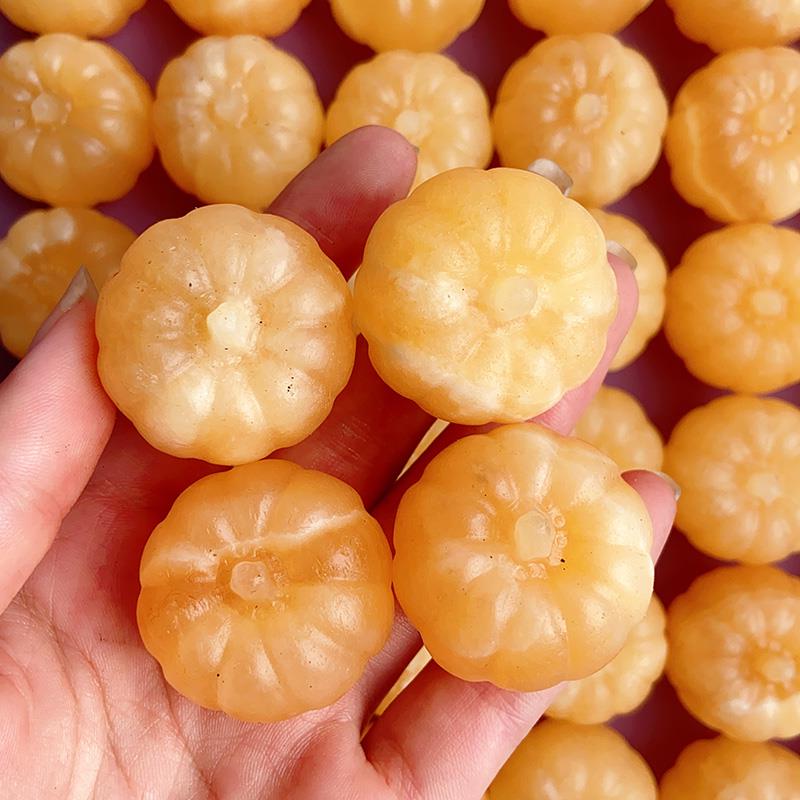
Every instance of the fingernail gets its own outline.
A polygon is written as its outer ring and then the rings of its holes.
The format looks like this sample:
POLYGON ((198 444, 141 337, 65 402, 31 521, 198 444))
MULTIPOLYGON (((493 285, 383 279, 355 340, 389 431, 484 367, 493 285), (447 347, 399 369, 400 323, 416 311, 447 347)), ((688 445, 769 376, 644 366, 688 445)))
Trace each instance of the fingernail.
POLYGON ((29 349, 33 347, 45 338, 47 334, 63 316, 86 297, 96 304, 98 297, 98 291, 89 273, 85 267, 81 266, 75 274, 66 290, 57 304, 42 324, 33 339, 29 349))
POLYGON ((669 475, 665 472, 652 470, 652 473, 656 475, 669 485, 672 490, 676 503, 681 496, 682 492, 681 488, 677 482, 669 475))
POLYGON ((638 264, 637 260, 630 251, 614 240, 607 240, 607 252, 610 254, 615 256, 620 259, 630 267, 632 271, 636 271, 638 264))
POLYGON ((531 172, 550 181, 556 185, 565 197, 569 197, 573 185, 573 181, 569 174, 560 167, 556 162, 549 159, 541 158, 533 161, 527 169, 531 172))

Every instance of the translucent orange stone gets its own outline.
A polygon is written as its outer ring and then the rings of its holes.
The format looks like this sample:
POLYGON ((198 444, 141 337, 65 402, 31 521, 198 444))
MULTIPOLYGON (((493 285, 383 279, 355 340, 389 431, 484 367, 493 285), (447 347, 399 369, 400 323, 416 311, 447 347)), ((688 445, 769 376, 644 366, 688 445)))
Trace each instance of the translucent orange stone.
POLYGON ((621 650, 634 626, 645 616, 652 592, 653 564, 649 553, 652 536, 651 522, 640 496, 620 477, 618 465, 581 440, 562 437, 534 423, 500 427, 487 434, 469 436, 448 447, 431 461, 421 478, 403 497, 396 516, 394 579, 396 596, 436 662, 464 681, 489 681, 508 690, 533 691, 588 676, 604 666, 621 650))
POLYGON ((0 175, 16 192, 52 205, 89 206, 123 197, 131 189, 154 155, 151 125, 152 100, 149 87, 124 57, 105 44, 87 41, 68 34, 48 34, 37 39, 16 44, 0 56, 0 175))
POLYGON ((105 37, 117 32, 126 24, 131 15, 144 5, 145 0, 57 0, 57 2, 48 2, 41 0, 0 0, 0 10, 12 23, 21 28, 38 34, 53 33, 70 33, 81 36, 94 37, 105 37))
POLYGON ((211 37, 196 41, 184 54, 167 65, 159 81, 154 109, 155 135, 164 166, 174 181, 183 189, 210 203, 237 203, 257 210, 266 208, 292 178, 317 156, 323 140, 324 114, 312 77, 299 60, 263 39, 252 36, 236 36, 231 38, 211 37))
POLYGON ((633 628, 623 648, 618 655, 599 671, 581 680, 566 684, 547 711, 548 716, 582 724, 604 723, 616 715, 631 712, 643 703, 649 694, 654 684, 663 674, 667 653, 667 643, 665 631, 666 617, 660 601, 654 596, 651 600, 646 616, 633 628))
POLYGON ((660 800, 794 800, 800 796, 800 758, 788 749, 773 743, 745 743, 719 737, 715 739, 696 741, 684 749, 676 763, 663 777, 660 786, 660 800))
POLYGON ((405 465, 404 472, 411 467, 430 446, 449 424, 443 420, 436 420, 431 426, 420 441, 405 465))
POLYGON ((135 234, 121 222, 92 210, 60 208, 34 211, 20 218, 10 229, 6 237, 0 244, 0 337, 8 350, 20 358, 25 354, 35 334, 62 296, 80 267, 85 266, 98 288, 118 270, 121 258, 135 238, 135 234))
POLYGON ((764 47, 788 44, 800 38, 800 0, 702 0, 667 0, 667 4, 673 9, 677 25, 688 38, 704 43, 718 52, 748 47, 764 47))
POLYGON ((419 149, 415 185, 445 170, 463 166, 486 167, 492 158, 493 148, 488 101, 484 90, 477 80, 461 70, 454 61, 440 54, 395 51, 379 54, 370 61, 355 67, 344 79, 328 112, 326 137, 328 146, 353 129, 372 124, 393 128, 419 149))
POLYGON ((652 773, 644 760, 619 733, 603 726, 584 726, 556 720, 547 720, 537 724, 507 761, 491 785, 486 796, 488 800, 588 800, 657 800, 657 787, 652 773))
POLYGON ((793 216, 800 208, 800 53, 789 48, 773 47, 766 49, 746 49, 722 55, 688 78, 675 100, 666 138, 666 154, 671 165, 673 183, 681 195, 690 203, 701 208, 712 218, 724 222, 772 222, 793 216))
POLYGON ((412 682, 417 676, 432 659, 426 647, 422 647, 407 666, 391 689, 384 698, 376 710, 374 714, 379 715, 383 714, 388 707, 412 682))
POLYGON ((338 24, 347 35, 379 52, 389 50, 402 49, 420 52, 443 50, 463 31, 472 26, 482 11, 485 0, 393 0, 330 0, 333 14, 338 24))
POLYGON ((683 489, 677 513, 677 525, 697 548, 718 558, 757 564, 780 560, 800 548, 800 497, 796 488, 800 485, 800 410, 782 400, 739 396, 726 396, 690 412, 678 423, 665 449, 664 468, 683 489))
POLYGON ((270 37, 278 36, 293 26, 310 0, 219 0, 166 0, 175 12, 191 27, 207 35, 219 34, 224 35, 247 34, 270 37))
POLYGON ((702 237, 689 248, 678 268, 671 273, 668 286, 668 313, 664 331, 675 352, 684 359, 689 370, 706 383, 740 392, 773 392, 800 381, 800 234, 793 230, 762 224, 743 224, 728 227, 702 237))
POLYGON ((355 285, 357 324, 369 343, 369 355, 379 374, 390 386, 438 418, 469 424, 523 421, 551 407, 570 389, 584 382, 600 361, 616 310, 616 283, 607 259, 605 240, 592 216, 543 177, 521 170, 464 168, 440 174, 419 186, 407 199, 393 205, 380 217, 369 238, 355 285))
POLYGON ((633 396, 623 390, 608 386, 601 386, 574 429, 574 435, 592 445, 613 459, 623 471, 634 469, 660 470, 663 462, 663 443, 658 431, 648 418, 642 406, 633 396))
POLYGON ((145 546, 140 569, 141 590, 137 610, 138 627, 147 650, 160 662, 167 680, 175 689, 198 704, 250 722, 273 722, 333 703, 357 682, 368 660, 381 649, 388 636, 394 616, 389 547, 378 523, 366 512, 357 493, 338 479, 279 460, 266 460, 204 478, 183 492, 145 546))
POLYGON ((120 272, 102 289, 97 312, 100 378, 112 399, 152 445, 168 453, 223 464, 235 464, 258 460, 276 449, 300 442, 324 420, 352 371, 355 348, 350 293, 342 275, 309 234, 284 218, 257 214, 237 206, 207 206, 180 219, 161 222, 144 233, 124 256, 120 272))
POLYGON ((603 33, 612 34, 627 26, 635 17, 649 6, 652 0, 560 0, 556 3, 551 0, 509 0, 510 7, 519 20, 529 27, 541 30, 551 36, 561 34, 603 33))
POLYGON ((636 316, 611 365, 611 371, 617 371, 629 365, 642 353, 649 342, 659 331, 664 315, 666 301, 665 292, 667 277, 667 266, 663 255, 644 229, 634 221, 622 215, 609 213, 598 209, 589 210, 600 226, 607 240, 618 243, 635 257, 637 265, 634 273, 638 287, 639 296, 636 316))
POLYGON ((686 593, 677 598, 669 609, 667 630, 670 646, 666 672, 686 708, 704 724, 733 738, 745 741, 762 741, 772 738, 788 738, 800 735, 800 638, 797 633, 800 622, 800 579, 773 567, 738 566, 718 568, 699 577, 686 593))
POLYGON ((667 117, 667 102, 653 68, 642 55, 607 34, 587 34, 578 36, 558 36, 545 39, 511 66, 500 87, 493 117, 496 144, 502 164, 523 169, 540 157, 555 160, 574 180, 572 194, 577 200, 591 206, 602 206, 616 201, 649 175, 659 158, 667 117))

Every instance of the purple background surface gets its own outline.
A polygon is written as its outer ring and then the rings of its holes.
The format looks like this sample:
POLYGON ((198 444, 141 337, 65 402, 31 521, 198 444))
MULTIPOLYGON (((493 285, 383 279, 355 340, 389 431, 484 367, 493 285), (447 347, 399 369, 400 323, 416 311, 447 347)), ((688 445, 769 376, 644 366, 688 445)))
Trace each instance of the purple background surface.
MULTIPOLYGON (((609 383, 631 391, 641 400, 654 423, 665 437, 684 413, 722 393, 691 377, 660 334, 634 364, 609 378, 609 383)), ((668 168, 663 158, 649 179, 612 208, 640 221, 663 250, 671 267, 677 264, 686 247, 700 235, 719 226, 681 200, 670 184, 668 168)), ((446 52, 482 80, 492 99, 507 68, 542 37, 539 33, 523 27, 510 13, 506 0, 489 0, 477 24, 462 35, 446 52)), ((353 65, 370 57, 372 51, 349 40, 334 23, 326 0, 314 0, 294 27, 275 42, 300 58, 313 71, 323 103, 329 104, 341 79, 353 65)), ((614 723, 645 756, 658 776, 673 763, 680 750, 692 740, 712 735, 682 708, 669 684, 662 679, 645 705, 633 714, 618 718, 614 723)), ((663 0, 654 0, 652 6, 621 34, 621 38, 647 55, 660 77, 671 100, 686 77, 713 57, 706 47, 692 43, 680 34, 663 0)), ((129 57, 153 86, 166 62, 184 49, 197 35, 184 25, 162 0, 150 0, 142 11, 135 15, 125 29, 108 41, 129 57)), ((183 215, 199 203, 171 183, 157 159, 130 194, 122 200, 100 207, 140 232, 160 219, 183 215)), ((695 551, 680 533, 674 534, 657 571, 656 591, 665 604, 687 588, 694 578, 719 563, 695 551)), ((17 195, 0 182, 0 232, 3 236, 15 219, 37 205, 17 195)), ((0 17, 0 46, 3 50, 25 35, 0 17)), ((4 375, 14 362, 6 353, 0 353, 0 375, 4 375)), ((779 394, 796 404, 800 399, 800 386, 779 394)), ((782 565, 800 575, 800 556, 782 565)), ((800 216, 784 224, 800 229, 800 216)), ((800 737, 788 744, 800 752, 800 737)))

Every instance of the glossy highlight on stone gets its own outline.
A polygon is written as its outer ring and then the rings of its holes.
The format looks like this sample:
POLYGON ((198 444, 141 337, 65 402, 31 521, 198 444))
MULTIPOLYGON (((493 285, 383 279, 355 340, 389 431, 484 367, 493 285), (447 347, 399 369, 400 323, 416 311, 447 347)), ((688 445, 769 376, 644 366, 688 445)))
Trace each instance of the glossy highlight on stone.
POLYGON ((173 455, 230 465, 253 461, 304 439, 325 419, 353 369, 355 347, 350 294, 345 279, 309 234, 284 218, 254 213, 238 206, 206 206, 180 219, 161 222, 146 231, 124 255, 120 272, 103 288, 97 310, 98 366, 103 385, 115 403, 152 445, 173 455))
POLYGON ((585 381, 597 365, 605 348, 606 336, 616 312, 616 284, 599 227, 584 209, 564 196, 550 181, 526 171, 506 169, 482 170, 464 168, 439 174, 418 187, 408 198, 393 205, 381 216, 370 234, 355 285, 355 303, 358 328, 368 341, 371 361, 386 383, 438 418, 468 424, 523 421, 553 406, 570 389, 585 381))
POLYGON ((634 626, 644 618, 653 589, 652 524, 640 496, 622 479, 615 463, 581 440, 562 437, 533 423, 499 427, 487 434, 469 436, 449 446, 430 462, 419 481, 407 491, 399 506, 395 524, 394 588, 399 602, 436 662, 452 674, 467 681, 487 681, 515 691, 534 691, 588 676, 604 666, 621 650, 634 626))
POLYGON ((138 627, 147 650, 158 660, 170 685, 194 702, 249 722, 274 722, 332 704, 358 681, 368 660, 385 645, 395 612, 390 583, 390 552, 381 527, 365 510, 357 492, 334 477, 280 460, 267 460, 203 478, 182 493, 163 522, 156 527, 144 550, 140 570, 141 589, 137 609, 138 627))

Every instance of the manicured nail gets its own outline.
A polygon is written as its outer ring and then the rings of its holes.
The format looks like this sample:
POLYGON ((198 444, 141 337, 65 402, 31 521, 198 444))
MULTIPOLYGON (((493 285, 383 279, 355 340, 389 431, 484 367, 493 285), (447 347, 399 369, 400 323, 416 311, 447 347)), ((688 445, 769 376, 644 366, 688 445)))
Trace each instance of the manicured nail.
POLYGON ((569 197, 573 184, 572 178, 555 162, 549 159, 541 158, 533 161, 527 169, 531 172, 545 178, 555 184, 565 197, 569 197))
POLYGON ((31 342, 31 348, 44 339, 47 334, 64 314, 74 307, 82 300, 87 298, 96 304, 98 297, 98 291, 89 273, 82 265, 74 276, 66 290, 57 304, 42 324, 31 342))
POLYGON ((607 240, 607 252, 610 254, 615 256, 620 259, 630 267, 632 271, 636 271, 638 264, 637 260, 630 251, 617 242, 612 240, 607 240))
POLYGON ((660 471, 651 471, 669 485, 673 492, 676 503, 678 501, 682 493, 681 487, 679 485, 671 476, 664 472, 660 471))

